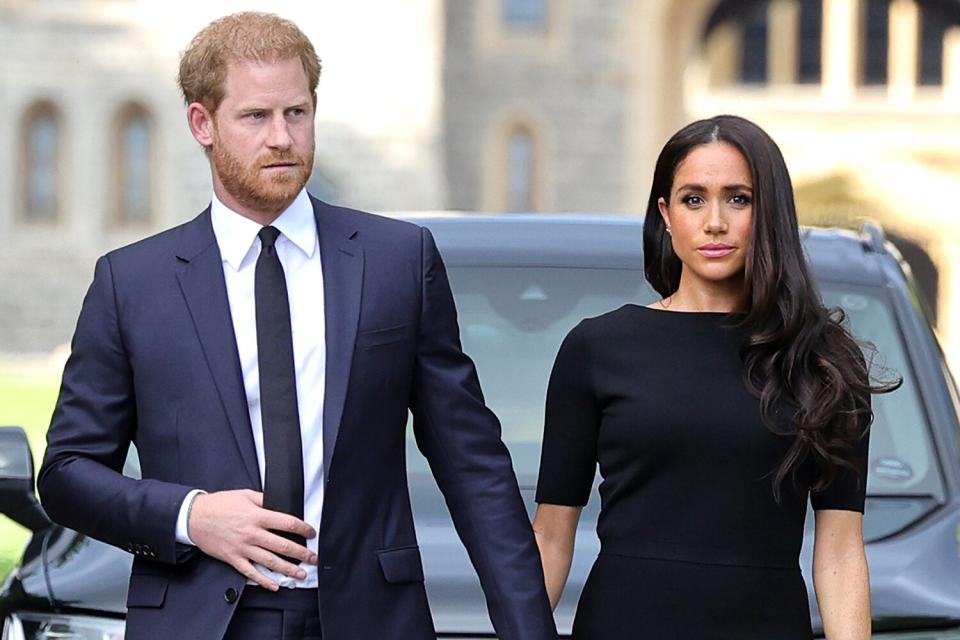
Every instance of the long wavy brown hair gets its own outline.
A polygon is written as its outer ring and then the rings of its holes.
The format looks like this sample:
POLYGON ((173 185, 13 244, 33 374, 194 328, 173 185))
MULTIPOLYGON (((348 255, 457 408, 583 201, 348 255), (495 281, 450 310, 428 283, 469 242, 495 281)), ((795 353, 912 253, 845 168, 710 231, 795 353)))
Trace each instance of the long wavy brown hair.
POLYGON ((774 474, 774 494, 779 501, 783 481, 789 477, 796 481, 804 465, 811 461, 817 469, 809 488, 822 492, 833 480, 842 466, 860 472, 854 462, 854 449, 873 421, 870 394, 892 391, 900 386, 902 378, 874 385, 869 374, 875 350, 869 343, 860 343, 851 335, 843 310, 825 308, 813 278, 802 247, 791 180, 779 147, 758 125, 740 117, 724 115, 691 123, 669 139, 658 157, 644 225, 645 275, 655 290, 666 298, 678 290, 682 264, 673 249, 658 207, 659 197, 669 201, 676 169, 695 147, 715 142, 729 143, 741 152, 750 167, 753 185, 753 221, 744 272, 746 315, 739 323, 749 334, 741 348, 745 385, 760 401, 763 422, 776 434, 793 436, 793 442, 774 474))

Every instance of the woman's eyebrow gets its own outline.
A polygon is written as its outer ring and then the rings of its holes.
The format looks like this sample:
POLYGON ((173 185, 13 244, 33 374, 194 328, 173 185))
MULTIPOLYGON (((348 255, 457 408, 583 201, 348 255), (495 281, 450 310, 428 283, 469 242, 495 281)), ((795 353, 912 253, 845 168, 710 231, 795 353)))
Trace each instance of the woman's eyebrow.
MULTIPOLYGON (((677 188, 677 192, 682 191, 705 192, 708 190, 704 185, 693 183, 685 184, 677 188)), ((736 184, 727 185, 722 188, 725 191, 753 191, 752 187, 746 184, 740 183, 734 183, 736 184)))

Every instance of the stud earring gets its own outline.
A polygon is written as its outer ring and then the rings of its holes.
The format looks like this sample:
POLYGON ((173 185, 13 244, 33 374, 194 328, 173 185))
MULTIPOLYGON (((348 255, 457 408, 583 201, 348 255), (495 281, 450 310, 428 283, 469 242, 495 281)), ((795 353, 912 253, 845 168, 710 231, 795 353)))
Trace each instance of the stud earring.
POLYGON ((666 227, 666 231, 668 235, 672 235, 672 230, 668 227, 666 227))

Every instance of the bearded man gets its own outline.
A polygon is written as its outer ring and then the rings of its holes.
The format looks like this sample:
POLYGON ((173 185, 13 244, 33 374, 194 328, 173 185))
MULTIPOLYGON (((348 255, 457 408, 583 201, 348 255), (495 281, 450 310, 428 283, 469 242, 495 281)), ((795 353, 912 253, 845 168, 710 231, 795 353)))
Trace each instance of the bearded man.
POLYGON ((416 440, 429 461, 483 585, 494 625, 502 639, 556 639, 534 539, 496 418, 484 405, 474 366, 461 350, 455 308, 441 258, 427 229, 319 202, 304 190, 313 165, 315 96, 321 66, 312 45, 294 24, 269 14, 242 13, 219 19, 198 33, 182 57, 179 77, 191 132, 210 160, 213 194, 210 206, 192 221, 101 257, 80 313, 38 483, 43 503, 53 520, 135 554, 127 602, 127 640, 186 638, 371 640, 436 638, 427 602, 405 475, 404 445, 407 410, 413 411, 416 440), (140 453, 142 480, 120 473, 131 441, 140 453))

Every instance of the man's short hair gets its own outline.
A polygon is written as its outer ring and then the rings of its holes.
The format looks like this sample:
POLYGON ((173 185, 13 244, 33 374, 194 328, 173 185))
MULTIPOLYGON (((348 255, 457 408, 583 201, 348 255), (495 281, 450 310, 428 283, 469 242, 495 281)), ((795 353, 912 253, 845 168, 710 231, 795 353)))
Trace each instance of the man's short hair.
POLYGON ((240 12, 217 19, 198 33, 181 56, 178 81, 186 104, 201 103, 212 112, 216 111, 224 97, 227 68, 230 63, 244 60, 273 62, 298 57, 308 78, 311 94, 316 91, 321 70, 321 63, 310 41, 294 23, 273 14, 257 12, 240 12))

